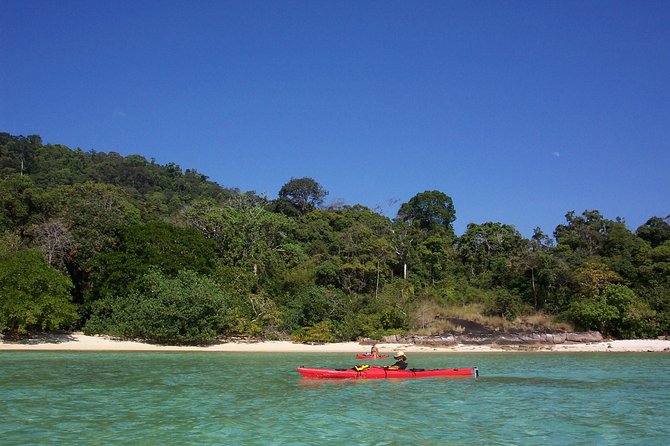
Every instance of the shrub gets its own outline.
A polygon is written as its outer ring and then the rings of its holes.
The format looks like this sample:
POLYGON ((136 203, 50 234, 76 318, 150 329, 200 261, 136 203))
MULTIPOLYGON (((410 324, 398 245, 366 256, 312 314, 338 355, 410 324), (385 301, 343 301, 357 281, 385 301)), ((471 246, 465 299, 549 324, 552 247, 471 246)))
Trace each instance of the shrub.
POLYGON ((192 344, 210 342, 230 330, 234 323, 234 313, 230 311, 230 299, 212 279, 187 270, 179 272, 176 277, 171 278, 154 269, 145 275, 139 288, 127 296, 116 298, 108 297, 95 302, 92 308, 93 313, 85 328, 86 333, 107 334, 124 338, 136 338, 163 343, 192 344))
POLYGON ((522 313, 522 301, 520 295, 516 292, 510 291, 503 288, 499 288, 495 290, 492 300, 485 311, 487 315, 502 317, 509 321, 516 319, 522 313))
POLYGON ((337 340, 333 332, 333 325, 330 320, 324 320, 312 326, 307 327, 303 327, 298 330, 292 335, 292 339, 297 342, 308 343, 312 342, 317 343, 334 342, 337 340))

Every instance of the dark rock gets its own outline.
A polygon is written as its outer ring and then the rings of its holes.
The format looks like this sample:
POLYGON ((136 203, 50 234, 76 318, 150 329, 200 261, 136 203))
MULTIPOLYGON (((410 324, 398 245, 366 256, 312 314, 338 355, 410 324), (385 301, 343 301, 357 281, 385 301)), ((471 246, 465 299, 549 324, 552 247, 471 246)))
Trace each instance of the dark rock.
POLYGON ((588 331, 590 332, 585 332, 567 333, 566 342, 580 343, 603 342, 603 337, 601 333, 596 331, 588 331))
POLYGON ((560 332, 551 333, 545 332, 527 332, 517 331, 513 333, 497 333, 493 332, 476 334, 470 333, 456 335, 447 333, 437 336, 414 336, 400 337, 395 335, 384 337, 382 342, 395 343, 412 343, 416 345, 421 345, 437 347, 451 346, 459 344, 468 345, 490 345, 535 347, 543 345, 548 345, 568 343, 585 343, 602 342, 603 338, 601 333, 593 331, 572 333, 560 332))

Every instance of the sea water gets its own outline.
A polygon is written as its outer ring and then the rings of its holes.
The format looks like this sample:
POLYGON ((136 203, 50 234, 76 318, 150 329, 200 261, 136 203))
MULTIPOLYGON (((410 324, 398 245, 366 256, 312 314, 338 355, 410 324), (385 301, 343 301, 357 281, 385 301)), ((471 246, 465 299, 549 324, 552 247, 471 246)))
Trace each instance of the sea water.
MULTIPOLYGON (((303 379, 295 370, 298 365, 341 368, 364 363, 352 354, 318 354, 191 352, 179 353, 111 352, 0 352, 0 445, 217 445, 221 444, 262 445, 466 445, 670 445, 670 355, 666 353, 597 353, 409 354, 410 367, 434 368, 479 366, 479 379, 355 380, 331 381, 303 379)), ((380 360, 368 363, 386 364, 390 361, 380 360)))

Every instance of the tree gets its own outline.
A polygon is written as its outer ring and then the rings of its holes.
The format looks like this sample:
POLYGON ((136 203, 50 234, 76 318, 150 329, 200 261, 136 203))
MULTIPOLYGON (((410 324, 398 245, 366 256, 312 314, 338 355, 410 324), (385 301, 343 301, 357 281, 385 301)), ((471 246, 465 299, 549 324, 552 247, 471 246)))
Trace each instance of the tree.
POLYGON ((517 293, 509 291, 503 288, 498 288, 494 290, 494 294, 492 300, 487 308, 486 313, 490 315, 502 317, 508 320, 512 321, 521 314, 522 304, 520 297, 517 293))
POLYGON ((32 180, 27 176, 12 175, 5 179, 0 179, 0 228, 25 230, 23 229, 37 217, 37 204, 40 200, 43 191, 35 186, 32 180))
POLYGON ((391 239, 390 241, 392 248, 401 267, 400 275, 403 279, 407 280, 408 262, 410 257, 416 244, 416 234, 413 233, 412 229, 401 221, 397 220, 392 223, 391 229, 391 239))
POLYGON ((242 267, 254 272, 254 275, 265 276, 281 262, 280 254, 292 252, 284 247, 288 236, 293 230, 293 222, 283 215, 274 214, 256 203, 241 204, 237 203, 218 205, 212 200, 197 200, 182 212, 182 217, 188 225, 196 229, 204 236, 216 242, 217 250, 227 266, 242 267))
POLYGON ((276 210, 288 216, 302 216, 312 211, 321 205, 328 193, 321 185, 311 178, 307 177, 296 179, 293 178, 280 189, 276 203, 276 210))
POLYGON ((530 286, 533 298, 533 306, 536 311, 540 306, 540 289, 542 278, 547 278, 548 274, 541 274, 547 270, 552 258, 549 252, 553 243, 550 237, 544 234, 540 227, 536 227, 530 241, 529 245, 530 249, 522 254, 518 260, 518 265, 522 273, 529 276, 530 286))
POLYGON ((605 264, 596 260, 590 260, 582 267, 575 270, 575 275, 579 285, 581 294, 587 296, 592 297, 606 288, 610 285, 614 284, 621 283, 622 279, 620 275, 613 271, 605 264))
POLYGON ((600 254, 607 235, 610 231, 614 222, 606 219, 596 210, 584 211, 581 216, 576 216, 574 211, 568 212, 566 215, 567 224, 557 226, 554 232, 554 236, 557 241, 557 246, 558 252, 571 260, 573 264, 578 263, 589 257, 600 254))
POLYGON ((653 248, 657 247, 670 239, 670 214, 664 218, 656 217, 650 218, 646 223, 638 228, 636 232, 637 236, 650 243, 653 248))
POLYGON ((0 174, 11 173, 16 173, 22 176, 30 171, 30 167, 35 154, 42 145, 42 140, 38 135, 20 136, 13 136, 7 133, 0 133, 0 174))
POLYGON ((65 263, 70 249, 73 243, 73 238, 68 226, 58 219, 50 219, 38 225, 34 225, 31 231, 35 245, 45 256, 49 265, 61 271, 65 271, 65 263))
POLYGON ((553 246, 553 240, 542 231, 540 227, 535 227, 533 235, 530 240, 530 245, 531 251, 536 252, 546 250, 553 246))
MULTIPOLYGON (((89 287, 88 275, 90 271, 90 260, 98 253, 110 250, 116 244, 116 237, 121 227, 140 221, 140 213, 122 188, 106 184, 84 183, 52 189, 46 193, 41 206, 44 221, 58 221, 59 233, 63 240, 67 240, 67 253, 64 257, 64 262, 75 287, 75 298, 78 303, 82 302, 84 293, 89 287)), ((32 231, 35 237, 34 243, 44 246, 44 232, 39 225, 35 225, 32 231)), ((65 246, 60 241, 58 246, 65 246)))
POLYGON ((422 275, 425 279, 429 280, 432 285, 445 277, 456 255, 452 246, 450 238, 442 236, 438 233, 428 237, 418 245, 416 254, 423 268, 415 268, 415 273, 419 270, 426 271, 422 275))
POLYGON ((86 295, 86 304, 104 297, 116 298, 129 294, 136 282, 153 267, 158 269, 168 276, 175 276, 179 271, 186 269, 202 274, 208 274, 214 272, 217 256, 214 242, 204 237, 193 228, 183 228, 160 222, 150 222, 124 226, 119 231, 118 244, 113 251, 98 253, 91 261, 91 288, 86 295))
POLYGON ((603 261, 613 270, 625 278, 632 282, 637 281, 640 267, 648 261, 651 250, 649 244, 639 237, 635 236, 622 222, 614 222, 603 243, 601 253, 603 257, 603 261))
POLYGON ((77 317, 76 307, 71 301, 71 295, 72 283, 68 277, 50 267, 39 252, 31 250, 22 250, 10 253, 6 251, 0 252, 0 331, 8 330, 14 333, 24 333, 30 330, 51 330, 63 327, 75 321, 77 317))
POLYGON ((446 229, 453 234, 453 229, 452 224, 455 219, 455 209, 451 197, 439 191, 434 190, 420 193, 416 195, 407 202, 402 204, 397 214, 397 218, 411 225, 417 224, 421 229, 428 230, 446 229))
POLYGON ((585 329, 596 329, 605 334, 628 337, 643 337, 656 334, 656 328, 651 321, 655 315, 648 305, 641 301, 631 289, 626 286, 617 284, 611 284, 606 286, 590 298, 579 299, 572 303, 569 313, 571 319, 585 329))
POLYGON ((532 299, 528 298, 527 301, 532 303, 534 309, 538 310, 545 305, 552 290, 556 287, 557 261, 546 248, 539 250, 530 250, 523 253, 515 262, 518 268, 521 282, 518 286, 524 296, 531 295, 532 299))
POLYGON ((458 240, 457 245, 462 259, 470 271, 472 277, 483 274, 487 274, 491 276, 503 274, 505 269, 509 269, 513 265, 512 261, 520 256, 527 248, 527 242, 513 226, 499 223, 488 222, 481 224, 469 224, 466 231, 458 240))

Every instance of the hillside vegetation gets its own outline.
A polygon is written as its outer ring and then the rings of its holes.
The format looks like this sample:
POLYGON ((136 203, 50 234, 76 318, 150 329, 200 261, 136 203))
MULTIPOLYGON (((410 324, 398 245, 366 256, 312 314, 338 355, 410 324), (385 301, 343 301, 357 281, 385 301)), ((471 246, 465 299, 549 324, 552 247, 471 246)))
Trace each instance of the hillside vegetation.
POLYGON ((313 178, 290 178, 281 189, 276 200, 216 184, 194 169, 184 169, 173 163, 162 165, 138 155, 124 156, 42 143, 40 136, 16 136, 0 132, 0 332, 13 333, 59 329, 168 343, 203 343, 230 336, 249 336, 325 342, 406 333, 434 334, 462 329, 450 320, 471 320, 488 326, 593 329, 614 337, 651 337, 667 333, 670 326, 670 218, 654 216, 633 232, 620 218, 606 219, 599 211, 567 212, 565 223, 555 227, 552 238, 539 229, 527 240, 511 225, 499 222, 470 223, 462 236, 454 235, 456 209, 451 197, 441 191, 418 191, 391 219, 360 205, 323 206, 328 192, 313 178))

